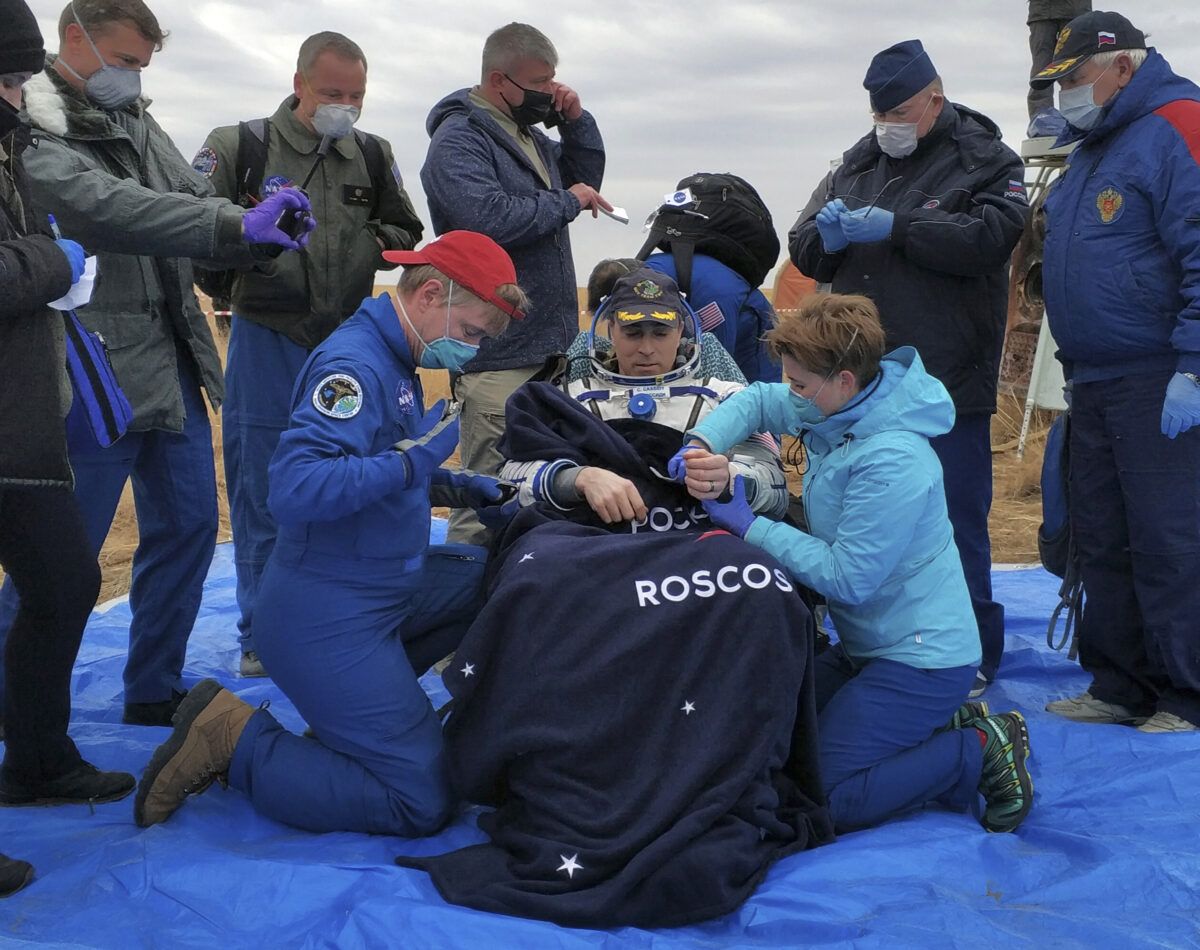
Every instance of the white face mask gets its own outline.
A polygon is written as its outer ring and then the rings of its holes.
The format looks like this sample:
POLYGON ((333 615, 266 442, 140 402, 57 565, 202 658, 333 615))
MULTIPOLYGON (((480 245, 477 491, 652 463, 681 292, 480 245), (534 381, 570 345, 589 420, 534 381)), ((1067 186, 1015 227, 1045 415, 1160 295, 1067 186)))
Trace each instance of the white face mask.
POLYGON ((323 103, 316 108, 311 120, 314 129, 318 134, 335 139, 340 139, 350 133, 360 114, 360 110, 354 106, 343 104, 323 103))
POLYGON ((893 158, 899 159, 906 157, 915 151, 918 143, 917 129, 933 100, 932 96, 916 122, 875 122, 875 131, 877 142, 883 152, 893 158))
POLYGON ((1107 66, 1091 83, 1067 89, 1059 88, 1058 96, 1059 102, 1059 110, 1070 125, 1082 131, 1090 130, 1098 123, 1103 106, 1095 104, 1094 89, 1097 81, 1111 68, 1107 66))

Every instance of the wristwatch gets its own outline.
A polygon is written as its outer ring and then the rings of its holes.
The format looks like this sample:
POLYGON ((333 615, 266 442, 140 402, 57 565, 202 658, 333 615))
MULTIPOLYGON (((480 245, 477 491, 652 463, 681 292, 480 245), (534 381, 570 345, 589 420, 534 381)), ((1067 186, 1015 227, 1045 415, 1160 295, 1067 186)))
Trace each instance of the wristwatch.
POLYGON ((1198 387, 1200 387, 1200 376, 1197 376, 1197 374, 1188 372, 1184 372, 1180 374, 1189 380, 1198 387))

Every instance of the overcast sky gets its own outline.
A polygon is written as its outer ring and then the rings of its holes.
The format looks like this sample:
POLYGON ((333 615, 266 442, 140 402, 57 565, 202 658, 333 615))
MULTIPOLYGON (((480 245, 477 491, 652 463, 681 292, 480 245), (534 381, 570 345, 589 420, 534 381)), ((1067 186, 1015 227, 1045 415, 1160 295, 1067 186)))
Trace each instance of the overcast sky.
MULTIPOLYGON (((425 117, 442 95, 478 82, 482 44, 489 31, 514 19, 533 24, 549 36, 559 52, 558 78, 575 89, 599 123, 608 150, 603 195, 629 212, 631 224, 580 216, 571 227, 578 281, 583 284, 593 264, 602 257, 634 255, 641 245, 643 221, 681 177, 699 171, 730 171, 745 177, 759 190, 772 213, 781 241, 831 160, 872 127, 862 78, 872 54, 900 40, 920 37, 945 83, 947 97, 990 115, 1018 153, 1026 124, 1025 96, 1029 62, 1025 1, 1012 0, 807 0, 542 2, 478 0, 148 0, 170 37, 143 75, 143 91, 153 99, 152 112, 190 162, 210 128, 272 113, 290 91, 299 43, 313 32, 336 29, 361 45, 369 62, 367 99, 359 126, 390 140, 410 194, 432 238, 418 173, 426 154, 425 117)), ((1200 82, 1200 4, 1194 0, 1142 0, 1122 10, 1180 73, 1200 82)), ((30 0, 51 49, 55 49, 59 0, 30 0)))

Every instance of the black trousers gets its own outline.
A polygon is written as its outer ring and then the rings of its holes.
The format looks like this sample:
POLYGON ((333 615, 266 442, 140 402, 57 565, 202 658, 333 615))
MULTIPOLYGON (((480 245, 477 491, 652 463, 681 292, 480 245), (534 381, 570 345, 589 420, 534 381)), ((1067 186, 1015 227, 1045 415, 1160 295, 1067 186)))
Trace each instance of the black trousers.
POLYGON ((63 488, 14 489, 0 487, 0 564, 20 594, 20 606, 5 645, 5 686, 4 701, 5 751, 0 777, 26 783, 52 779, 74 769, 82 760, 67 732, 70 715, 70 680, 86 623, 99 591, 100 569, 91 549, 74 494, 63 488))

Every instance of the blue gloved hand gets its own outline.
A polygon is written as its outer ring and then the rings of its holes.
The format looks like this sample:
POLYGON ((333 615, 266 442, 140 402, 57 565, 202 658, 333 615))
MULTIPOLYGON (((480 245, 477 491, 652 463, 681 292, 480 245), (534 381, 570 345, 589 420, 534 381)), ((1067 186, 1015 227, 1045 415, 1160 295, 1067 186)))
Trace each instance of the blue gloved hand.
POLYGON ((67 258, 71 268, 72 276, 72 284, 77 283, 84 272, 86 255, 83 249, 77 242, 61 238, 57 238, 55 243, 67 258))
POLYGON ((1182 373, 1176 372, 1168 383, 1161 418, 1161 432, 1171 439, 1200 423, 1200 386, 1182 373))
POLYGON ((311 209, 308 197, 297 188, 282 188, 243 214, 242 222, 245 239, 252 244, 275 244, 287 249, 294 250, 306 245, 309 233, 317 224, 311 215, 311 209), (278 227, 279 219, 285 214, 294 219, 297 236, 295 240, 278 227))
POLYGON ((742 475, 738 475, 734 478, 731 498, 727 502, 716 499, 705 499, 701 502, 707 514, 716 525, 743 539, 756 517, 746 498, 742 475))
POLYGON ((674 454, 668 462, 667 468, 668 476, 682 483, 686 480, 686 463, 685 454, 700 447, 692 443, 684 446, 674 454))
POLYGON ((846 207, 841 199, 834 199, 826 204, 817 214, 815 219, 825 252, 833 253, 843 250, 849 243, 843 231, 840 221, 840 214, 847 211, 846 207))
POLYGON ((491 531, 495 533, 502 531, 521 509, 521 504, 519 498, 515 496, 502 504, 489 505, 476 509, 476 514, 480 522, 491 531))
POLYGON ((479 508, 499 502, 505 496, 499 480, 493 477, 476 473, 439 468, 431 474, 431 484, 444 487, 453 492, 464 501, 466 505, 472 508, 479 508))
POLYGON ((406 473, 404 488, 413 487, 431 476, 453 452, 459 441, 459 419, 457 411, 445 416, 446 400, 439 400, 423 416, 414 435, 393 445, 392 449, 399 454, 405 463, 406 473))
POLYGON ((884 240, 889 237, 893 229, 894 217, 893 213, 877 206, 843 213, 839 217, 842 231, 848 241, 858 243, 870 243, 884 240))

